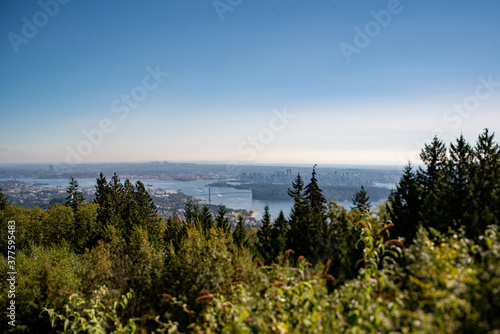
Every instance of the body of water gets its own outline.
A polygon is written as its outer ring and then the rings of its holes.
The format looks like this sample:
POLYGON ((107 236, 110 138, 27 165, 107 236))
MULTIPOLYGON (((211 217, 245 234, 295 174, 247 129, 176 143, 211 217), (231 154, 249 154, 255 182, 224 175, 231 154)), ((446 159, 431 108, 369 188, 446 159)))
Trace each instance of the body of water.
MULTIPOLYGON (((268 201, 252 199, 252 190, 220 187, 206 187, 207 184, 214 182, 214 180, 186 181, 147 179, 140 179, 148 189, 151 185, 155 188, 161 188, 165 190, 175 190, 198 199, 208 202, 210 197, 211 204, 217 205, 224 205, 229 208, 236 209, 250 209, 260 213, 256 218, 261 220, 265 205, 268 204, 270 209, 271 218, 274 219, 278 217, 280 210, 284 212, 287 219, 294 201, 290 200, 272 200, 268 201)), ((19 178, 15 180, 38 184, 42 187, 59 187, 66 188, 70 182, 66 179, 43 179, 19 178)), ((81 189, 88 188, 94 188, 96 184, 96 178, 82 178, 77 180, 81 189)), ((352 205, 351 201, 347 201, 337 203, 349 210, 352 205)), ((14 180, 7 178, 0 178, 0 181, 14 180)), ((372 206, 376 206, 379 202, 372 202, 372 206)), ((138 180, 130 179, 133 184, 138 180)))
POLYGON ((374 182, 374 185, 378 187, 383 187, 393 190, 391 189, 396 189, 397 184, 395 183, 384 183, 374 182))

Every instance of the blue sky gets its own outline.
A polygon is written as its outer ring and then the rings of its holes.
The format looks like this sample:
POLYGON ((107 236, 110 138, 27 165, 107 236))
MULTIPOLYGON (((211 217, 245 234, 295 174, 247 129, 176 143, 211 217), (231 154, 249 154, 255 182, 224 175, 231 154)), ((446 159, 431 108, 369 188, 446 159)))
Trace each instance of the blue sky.
POLYGON ((167 0, 157 1, 77 1, 59 0, 25 1, 5 0, 0 5, 0 90, 1 110, 0 135, 0 163, 48 162, 70 163, 161 160, 174 161, 237 161, 251 163, 387 164, 400 165, 411 159, 415 160, 421 147, 436 134, 448 142, 463 133, 472 143, 486 126, 500 135, 500 2, 490 1, 337 1, 234 0, 206 1, 167 0))

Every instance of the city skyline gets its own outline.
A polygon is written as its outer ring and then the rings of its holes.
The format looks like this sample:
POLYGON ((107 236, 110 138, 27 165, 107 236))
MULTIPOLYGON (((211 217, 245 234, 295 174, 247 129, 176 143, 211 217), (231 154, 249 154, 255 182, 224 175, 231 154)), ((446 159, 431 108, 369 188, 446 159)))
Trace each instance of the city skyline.
POLYGON ((24 3, 8 0, 0 4, 0 54, 3 59, 0 80, 0 97, 3 101, 0 128, 0 163, 22 163, 73 164, 103 162, 187 161, 232 163, 402 165, 410 160, 418 164, 418 152, 437 135, 448 144, 461 134, 472 144, 485 127, 500 135, 500 23, 497 19, 500 3, 408 1, 359 2, 319 1, 309 4, 280 1, 212 1, 194 4, 182 1, 118 2, 52 0, 24 3))

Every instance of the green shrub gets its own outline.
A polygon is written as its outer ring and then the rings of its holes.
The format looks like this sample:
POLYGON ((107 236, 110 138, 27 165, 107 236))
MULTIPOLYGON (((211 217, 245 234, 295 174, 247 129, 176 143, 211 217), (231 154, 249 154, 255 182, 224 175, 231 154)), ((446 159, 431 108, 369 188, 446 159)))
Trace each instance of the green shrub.
MULTIPOLYGON (((206 290, 215 292, 222 286, 227 283, 234 274, 236 268, 241 268, 251 278, 258 275, 249 252, 236 246, 233 242, 231 233, 227 233, 223 229, 212 227, 206 231, 200 228, 193 226, 188 227, 177 252, 171 244, 167 252, 167 259, 164 269, 162 291, 174 296, 197 312, 201 310, 201 305, 195 302, 201 290, 206 290)), ((183 311, 169 306, 167 310, 173 314, 184 319, 178 321, 185 324, 187 320, 183 311)))
MULTIPOLYGON (((26 332, 33 333, 48 333, 51 325, 39 317, 42 308, 48 305, 56 308, 64 306, 65 299, 59 290, 74 291, 78 293, 81 281, 80 279, 83 268, 79 257, 70 251, 68 246, 47 247, 33 246, 17 253, 16 262, 17 275, 16 298, 16 327, 10 329, 18 333, 26 332)), ((7 264, 6 258, 2 256, 0 272, 0 285, 1 291, 7 291, 7 280, 6 282, 7 264)), ((2 310, 6 310, 8 300, 3 292, 0 301, 2 310)), ((5 326, 5 321, 1 321, 0 326, 5 326)))
MULTIPOLYGON (((79 333, 83 332, 92 333, 120 333, 124 334, 131 333, 135 333, 139 332, 141 319, 137 318, 126 318, 121 315, 128 307, 133 296, 132 292, 122 295, 117 301, 107 302, 105 297, 108 293, 108 289, 104 285, 95 290, 90 300, 86 300, 77 294, 64 293, 70 296, 68 302, 64 307, 64 311, 60 313, 53 309, 44 308, 44 312, 48 314, 52 326, 68 333, 79 333)), ((157 318, 152 318, 157 324, 157 328, 153 332, 157 333, 174 332, 177 330, 177 324, 171 322, 167 323, 160 322, 157 318)), ((151 318, 146 316, 142 318, 145 320, 151 318)))
POLYGON ((401 317, 399 311, 404 305, 404 296, 389 277, 395 273, 396 263, 384 254, 390 252, 394 258, 399 256, 401 250, 398 245, 386 244, 383 237, 379 237, 368 225, 362 233, 366 246, 364 254, 364 265, 357 279, 348 282, 330 295, 326 284, 335 284, 335 278, 328 274, 331 260, 325 266, 318 264, 316 270, 311 269, 305 258, 300 257, 296 267, 287 267, 286 257, 281 265, 262 267, 260 282, 249 284, 242 273, 227 289, 220 290, 217 294, 199 297, 208 303, 203 314, 203 320, 195 326, 197 330, 213 332, 264 333, 325 333, 348 332, 386 332, 396 330, 411 330, 411 328, 400 321, 401 317))
POLYGON ((8 221, 12 220, 16 222, 16 228, 15 232, 16 240, 16 249, 21 250, 27 247, 31 244, 40 245, 44 234, 43 230, 42 217, 45 211, 37 207, 33 208, 23 208, 19 206, 13 206, 11 205, 0 211, 0 246, 2 250, 7 249, 7 227, 8 221))

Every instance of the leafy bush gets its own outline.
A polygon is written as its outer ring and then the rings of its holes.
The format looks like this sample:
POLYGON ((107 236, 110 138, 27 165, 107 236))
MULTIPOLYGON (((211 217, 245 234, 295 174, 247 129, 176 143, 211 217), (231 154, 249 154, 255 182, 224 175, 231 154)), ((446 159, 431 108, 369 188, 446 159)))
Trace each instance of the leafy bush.
MULTIPOLYGON (((41 321, 39 317, 42 308, 48 305, 55 308, 62 307, 65 301, 59 290, 79 291, 81 284, 82 265, 79 256, 71 252, 68 246, 48 247, 32 246, 17 253, 16 264, 17 273, 16 298, 16 327, 10 329, 18 333, 24 332, 35 333, 46 333, 50 331, 50 324, 41 321)), ((0 259, 0 291, 7 291, 7 260, 3 255, 0 259)), ((8 301, 5 293, 0 300, 2 310, 6 310, 8 301)), ((5 326, 7 322, 1 321, 0 326, 5 326)), ((7 331, 6 327, 0 328, 7 331)))
MULTIPOLYGON (((219 228, 213 227, 204 232, 203 229, 192 226, 187 228, 186 233, 177 252, 171 244, 167 252, 167 260, 165 264, 162 284, 163 292, 175 296, 184 303, 188 304, 190 308, 197 311, 201 310, 201 305, 195 302, 201 290, 216 291, 230 279, 238 267, 243 269, 252 281, 257 274, 249 251, 238 247, 232 242, 232 235, 219 228)), ((168 307, 167 310, 178 317, 185 317, 184 313, 179 308, 168 307)), ((188 319, 181 320, 175 319, 183 324, 188 319)))
POLYGON ((15 206, 9 205, 4 210, 0 210, 0 246, 2 250, 7 249, 7 227, 8 221, 12 220, 16 222, 16 249, 20 250, 28 247, 30 243, 38 245, 40 244, 43 236, 43 229, 42 218, 45 211, 37 207, 33 208, 23 208, 19 206, 15 206))
MULTIPOLYGON (((2 204, 0 211, 0 246, 6 248, 7 220, 16 220, 16 328, 7 328, 6 322, 0 323, 0 331, 43 333, 54 331, 115 333, 192 331, 196 332, 281 333, 388 333, 486 333, 500 331, 500 244, 497 225, 492 225, 480 236, 484 221, 475 225, 474 233, 470 234, 470 227, 456 228, 456 220, 437 219, 450 216, 450 212, 439 212, 423 224, 418 221, 407 232, 412 245, 406 248, 401 239, 390 239, 392 224, 388 212, 398 211, 395 222, 398 235, 417 218, 416 207, 400 207, 394 202, 371 211, 364 206, 349 212, 332 201, 327 206, 316 184, 314 168, 311 184, 304 189, 299 175, 294 183, 294 211, 289 221, 280 215, 272 228, 270 220, 265 222, 267 231, 255 229, 246 232, 235 242, 221 207, 215 222, 208 207, 200 208, 193 204, 186 205, 186 222, 175 216, 164 221, 159 218, 152 201, 142 184, 120 183, 116 174, 109 184, 101 174, 96 203, 77 205, 73 208, 55 204, 45 211, 38 208, 28 209, 2 204), (276 255, 287 245, 297 245, 303 254, 288 251, 283 255, 276 255), (255 257, 258 248, 265 257, 268 267, 255 257), (456 232, 448 228, 450 221, 456 232)), ((0 289, 7 290, 7 258, 0 254, 0 289)), ((0 293, 0 307, 6 311, 8 299, 0 293)), ((427 211, 440 205, 437 201, 427 211)), ((405 192, 398 199, 405 200, 405 192)))
POLYGON ((431 318, 435 329, 444 333, 458 333, 485 332, 500 328, 500 322, 497 315, 500 310, 500 294, 498 290, 500 267, 500 243, 498 239, 498 226, 488 229, 482 239, 485 247, 479 247, 464 236, 463 229, 457 233, 451 232, 445 235, 433 229, 429 231, 421 228, 417 234, 415 243, 410 248, 407 253, 408 264, 406 265, 407 279, 405 286, 408 292, 408 308, 412 311, 431 318))
POLYGON ((340 332, 350 331, 355 332, 385 332, 405 327, 399 321, 399 311, 404 305, 404 297, 401 291, 389 295, 387 292, 398 289, 389 277, 395 273, 395 263, 393 259, 398 257, 401 251, 398 243, 385 243, 383 237, 379 237, 368 225, 363 231, 362 235, 367 246, 364 253, 364 266, 357 279, 348 282, 332 294, 328 292, 327 284, 335 285, 335 278, 328 273, 331 260, 324 266, 319 264, 315 272, 304 257, 300 257, 296 267, 288 268, 286 258, 281 265, 261 267, 262 279, 255 284, 249 284, 241 273, 237 273, 236 279, 226 288, 213 295, 202 296, 197 299, 209 302, 203 314, 205 321, 195 326, 196 330, 217 332, 264 333, 301 333, 340 332), (386 257, 387 253, 391 253, 391 257, 386 257))
POLYGON ((133 291, 121 296, 119 300, 108 302, 105 297, 108 293, 108 289, 104 285, 93 292, 93 296, 90 300, 86 300, 77 294, 72 294, 63 291, 63 293, 69 295, 69 303, 65 305, 64 314, 57 313, 54 309, 50 309, 44 308, 43 312, 47 312, 50 318, 51 325, 56 328, 61 329, 65 332, 74 333, 86 332, 91 333, 137 333, 140 327, 141 320, 154 320, 157 324, 157 328, 152 332, 159 333, 163 333, 167 331, 171 333, 177 332, 177 324, 172 322, 164 323, 158 320, 158 317, 154 318, 146 316, 142 319, 136 318, 126 318, 121 315, 127 308, 133 298, 133 291))

